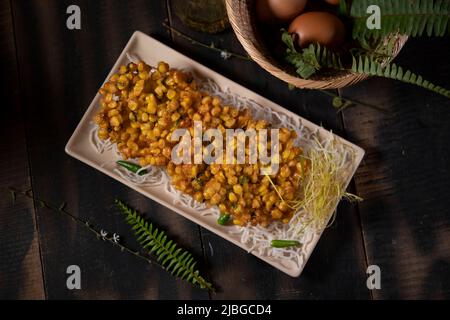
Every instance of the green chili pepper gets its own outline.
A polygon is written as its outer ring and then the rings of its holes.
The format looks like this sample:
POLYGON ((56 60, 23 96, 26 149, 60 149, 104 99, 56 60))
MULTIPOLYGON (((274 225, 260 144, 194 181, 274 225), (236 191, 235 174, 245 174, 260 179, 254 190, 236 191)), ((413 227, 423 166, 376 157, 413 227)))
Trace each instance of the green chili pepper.
POLYGON ((301 246, 301 244, 299 241, 295 240, 272 240, 271 242, 271 246, 277 248, 284 248, 297 246, 301 246))
POLYGON ((221 214, 217 220, 217 223, 220 225, 226 225, 229 221, 231 217, 231 215, 229 214, 221 214))
MULTIPOLYGON (((139 165, 138 164, 122 160, 118 160, 120 161, 115 162, 119 165, 134 173, 137 173, 142 167, 139 165)), ((137 174, 139 175, 143 175, 148 173, 148 171, 146 170, 142 170, 137 174)))

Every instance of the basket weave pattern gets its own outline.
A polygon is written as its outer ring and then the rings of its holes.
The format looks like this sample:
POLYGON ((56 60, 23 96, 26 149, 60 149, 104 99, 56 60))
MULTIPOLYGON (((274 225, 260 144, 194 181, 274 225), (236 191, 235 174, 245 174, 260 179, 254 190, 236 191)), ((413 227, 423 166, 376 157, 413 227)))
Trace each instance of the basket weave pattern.
MULTIPOLYGON (((271 54, 262 40, 258 30, 255 15, 252 11, 254 0, 225 0, 229 20, 238 39, 250 57, 264 69, 276 77, 299 88, 322 89, 333 89, 345 87, 361 81, 367 78, 367 75, 350 72, 339 71, 332 74, 317 76, 313 79, 303 79, 292 73, 286 71, 284 66, 280 62, 273 58, 271 54)), ((395 35, 396 40, 392 60, 397 55, 407 40, 407 36, 395 35)))

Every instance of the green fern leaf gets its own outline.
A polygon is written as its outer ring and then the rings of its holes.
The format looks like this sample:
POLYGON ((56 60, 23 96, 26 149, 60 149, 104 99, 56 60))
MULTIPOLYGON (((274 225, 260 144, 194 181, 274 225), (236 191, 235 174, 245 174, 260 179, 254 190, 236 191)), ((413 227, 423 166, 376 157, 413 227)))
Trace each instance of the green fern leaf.
POLYGON ((414 37, 421 36, 425 34, 429 36, 443 36, 450 33, 450 0, 351 0, 350 16, 353 21, 353 29, 352 34, 353 38, 360 40, 370 38, 375 39, 386 36, 392 33, 398 33, 414 37), (368 19, 371 13, 367 13, 367 8, 371 5, 376 5, 380 7, 381 11, 381 29, 369 29, 366 25, 368 19))
POLYGON ((419 86, 444 96, 450 99, 450 90, 441 87, 431 83, 427 80, 423 81, 421 76, 419 76, 408 70, 405 72, 402 67, 399 66, 394 63, 388 63, 383 67, 381 63, 370 59, 366 56, 360 56, 353 59, 353 63, 350 71, 357 73, 361 73, 373 76, 381 76, 392 79, 419 86))
POLYGON ((388 78, 419 86, 444 96, 450 99, 450 92, 449 90, 430 83, 422 78, 422 76, 416 74, 409 70, 403 70, 403 68, 393 63, 381 62, 376 54, 365 50, 361 50, 357 53, 351 55, 351 68, 345 66, 340 55, 324 48, 317 44, 309 46, 310 52, 314 52, 316 58, 319 63, 321 68, 327 68, 344 71, 350 71, 357 73, 388 78))
POLYGON ((169 239, 164 231, 154 227, 139 215, 137 211, 129 207, 121 201, 116 199, 115 202, 118 207, 125 217, 126 222, 131 225, 134 232, 140 245, 154 255, 161 267, 175 276, 192 284, 200 286, 200 288, 214 291, 212 284, 206 281, 194 267, 197 263, 192 255, 188 252, 180 248, 174 241, 169 239))

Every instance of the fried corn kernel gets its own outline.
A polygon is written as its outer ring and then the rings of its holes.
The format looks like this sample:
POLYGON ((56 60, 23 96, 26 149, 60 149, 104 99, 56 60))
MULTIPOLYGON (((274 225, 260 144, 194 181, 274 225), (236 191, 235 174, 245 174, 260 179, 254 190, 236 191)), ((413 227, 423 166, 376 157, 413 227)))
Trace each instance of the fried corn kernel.
POLYGON ((167 94, 166 94, 168 99, 172 100, 173 99, 177 96, 177 92, 175 90, 171 89, 170 88, 167 92, 167 94))
MULTIPOLYGON (((121 66, 118 70, 99 91, 101 95, 100 108, 94 119, 99 128, 98 137, 103 140, 112 139, 124 159, 135 158, 142 165, 165 166, 175 188, 191 196, 198 202, 205 202, 209 205, 217 205, 221 212, 233 215, 233 224, 242 226, 249 224, 266 227, 273 221, 289 222, 295 212, 287 203, 298 196, 299 189, 298 182, 308 169, 308 162, 301 157, 303 150, 293 145, 297 136, 294 130, 279 128, 280 156, 272 161, 279 164, 278 172, 270 177, 260 174, 260 164, 213 164, 209 165, 175 164, 171 161, 171 152, 176 143, 170 139, 173 132, 179 128, 186 128, 193 134, 193 121, 202 121, 205 128, 218 128, 223 134, 227 128, 252 129, 270 129, 270 125, 267 121, 254 119, 250 111, 223 104, 220 98, 201 91, 192 76, 179 70, 171 69, 167 63, 161 61, 154 69, 142 62, 121 66)), ((257 144, 258 149, 270 148, 270 144, 257 144)), ((246 143, 246 156, 250 153, 246 143)))

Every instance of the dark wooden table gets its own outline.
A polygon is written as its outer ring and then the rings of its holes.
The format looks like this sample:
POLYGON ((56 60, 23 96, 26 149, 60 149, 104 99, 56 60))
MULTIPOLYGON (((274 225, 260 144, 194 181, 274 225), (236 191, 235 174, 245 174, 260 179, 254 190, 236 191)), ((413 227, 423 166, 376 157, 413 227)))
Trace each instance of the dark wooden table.
MULTIPOLYGON (((111 232, 118 232, 132 246, 131 233, 113 206, 114 197, 121 198, 140 210, 195 254, 202 263, 201 268, 220 290, 212 295, 173 278, 166 273, 97 239, 84 228, 24 197, 18 197, 14 206, 7 191, 0 192, 0 298, 126 299, 228 299, 329 299, 450 298, 450 125, 450 101, 440 96, 412 86, 389 80, 375 78, 339 91, 342 96, 385 108, 387 113, 360 106, 337 112, 331 105, 331 98, 321 92, 305 90, 290 91, 286 84, 271 76, 254 63, 237 59, 224 60, 215 52, 192 44, 162 27, 164 21, 198 40, 244 54, 243 50, 231 30, 214 36, 197 33, 185 28, 172 12, 169 1, 140 0, 126 1, 11 0, 0 2, 2 94, 0 186, 24 190, 31 189, 34 196, 56 203, 66 202, 70 211, 111 232), (93 97, 134 30, 141 30, 220 73, 304 117, 322 125, 364 148, 367 153, 351 185, 351 190, 365 199, 361 204, 354 205, 343 202, 339 205, 336 224, 326 230, 301 277, 291 278, 224 240, 65 154, 64 147, 93 97), (81 7, 82 29, 73 31, 66 29, 66 8, 73 3, 81 7), (68 290, 66 268, 73 264, 80 266, 82 273, 82 290, 68 290), (369 290, 366 285, 368 264, 381 267, 381 289, 369 290)), ((449 39, 411 39, 396 60, 447 88, 450 84, 449 39)))

